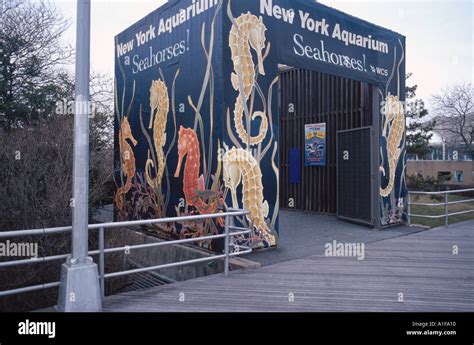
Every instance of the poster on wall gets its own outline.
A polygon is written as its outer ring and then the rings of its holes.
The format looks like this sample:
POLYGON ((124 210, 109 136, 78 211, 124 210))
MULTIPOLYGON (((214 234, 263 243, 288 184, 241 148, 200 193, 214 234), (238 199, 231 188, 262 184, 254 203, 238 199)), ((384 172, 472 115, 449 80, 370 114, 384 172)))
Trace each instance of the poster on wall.
POLYGON ((326 123, 319 123, 317 124, 305 124, 305 166, 326 166, 326 123))

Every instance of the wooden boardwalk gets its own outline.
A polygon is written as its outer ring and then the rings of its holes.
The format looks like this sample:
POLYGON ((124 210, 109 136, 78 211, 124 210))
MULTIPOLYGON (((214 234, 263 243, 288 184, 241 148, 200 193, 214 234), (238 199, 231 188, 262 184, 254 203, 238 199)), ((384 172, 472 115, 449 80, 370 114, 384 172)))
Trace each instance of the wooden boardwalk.
POLYGON ((231 272, 227 277, 221 274, 169 285, 107 297, 104 302, 104 312, 187 312, 191 311, 214 312, 227 311, 231 312, 258 311, 268 312, 287 311, 414 311, 474 311, 474 221, 463 223, 372 243, 365 246, 365 259, 360 261, 355 258, 312 256, 255 269, 231 272), (459 253, 453 256, 453 246, 458 246, 459 253), (403 302, 398 301, 399 293, 403 294, 403 302), (184 293, 184 302, 180 302, 180 293, 184 293))

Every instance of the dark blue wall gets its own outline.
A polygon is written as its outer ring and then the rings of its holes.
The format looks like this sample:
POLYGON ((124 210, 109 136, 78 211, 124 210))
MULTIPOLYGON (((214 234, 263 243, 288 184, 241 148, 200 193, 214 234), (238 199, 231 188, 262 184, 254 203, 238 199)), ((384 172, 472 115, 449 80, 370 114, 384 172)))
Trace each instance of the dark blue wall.
MULTIPOLYGON (((115 41, 116 104, 115 143, 116 219, 151 218, 222 211, 233 204, 230 192, 226 192, 224 177, 225 163, 221 159, 232 148, 249 152, 248 161, 257 163, 263 190, 263 195, 254 214, 264 215, 264 223, 255 224, 253 246, 268 246, 276 243, 278 236, 278 82, 278 63, 332 74, 371 83, 378 87, 380 99, 384 100, 390 94, 404 102, 405 82, 405 38, 398 34, 320 4, 301 0, 202 0, 198 1, 183 0, 169 2, 119 34, 115 41), (242 24, 242 14, 251 21, 257 18, 266 29, 262 52, 265 74, 258 73, 258 53, 252 46, 246 60, 252 68, 256 68, 256 80, 250 80, 253 95, 246 100, 249 115, 261 112, 251 123, 251 135, 255 136, 261 131, 262 115, 268 123, 263 141, 249 148, 236 131, 235 111, 237 98, 245 90, 233 86, 231 76, 236 67, 231 50, 229 36, 233 25, 242 24), (158 143, 163 134, 154 124, 149 129, 153 80, 167 86, 169 108, 166 114, 166 141, 158 143), (180 127, 187 129, 181 133, 184 139, 196 136, 200 151, 199 161, 191 160, 192 153, 186 152, 178 177, 174 177, 178 162, 178 141, 180 127), (124 118, 128 119, 136 144, 120 135, 124 118), (165 169, 161 181, 157 177, 159 151, 162 146, 165 158, 165 169), (308 27, 302 27, 301 13, 312 18, 308 27), (126 152, 131 150, 133 164, 123 165, 126 152), (137 46, 137 35, 141 32, 145 38, 141 46, 137 46), (341 33, 340 39, 332 36, 338 23, 341 33), (149 174, 152 184, 145 179, 147 161, 150 168, 149 174), (186 178, 192 187, 185 190, 183 182, 186 178), (124 51, 127 42, 133 42, 133 48, 124 51), (291 23, 287 13, 293 9, 294 16, 291 23), (368 46, 369 35, 371 44, 377 42, 374 49, 368 46), (357 46, 365 41, 366 47, 357 46), (197 165, 193 171, 190 163, 197 165)), ((388 196, 380 198, 380 218, 383 225, 402 221, 406 190, 404 177, 405 155, 403 136, 397 145, 402 153, 391 162, 387 157, 386 140, 395 122, 388 121, 386 136, 381 135, 379 161, 386 171, 385 175, 381 173, 381 187, 388 185, 390 165, 396 166, 393 190, 388 196)), ((222 228, 218 220, 195 224, 171 224, 154 229, 161 234, 173 238, 196 236, 220 232, 222 228)), ((242 179, 236 189, 238 207, 243 207, 244 184, 242 179)), ((245 22, 237 32, 242 35, 258 35, 245 22)), ((218 250, 221 243, 205 243, 204 246, 218 250)), ((381 133, 386 119, 385 113, 380 111, 381 133)), ((243 224, 249 224, 249 219, 241 219, 243 224)), ((158 113, 165 108, 161 102, 158 113)), ((247 128, 244 115, 243 125, 247 128)))

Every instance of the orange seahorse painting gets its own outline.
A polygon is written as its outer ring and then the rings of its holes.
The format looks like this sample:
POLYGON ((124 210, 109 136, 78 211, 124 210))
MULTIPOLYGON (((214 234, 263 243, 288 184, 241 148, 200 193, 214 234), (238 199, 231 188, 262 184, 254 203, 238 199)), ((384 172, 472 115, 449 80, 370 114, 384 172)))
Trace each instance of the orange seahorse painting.
POLYGON ((138 144, 132 133, 129 121, 128 121, 127 117, 123 117, 119 134, 119 144, 120 152, 122 163, 122 174, 126 176, 126 181, 124 185, 117 189, 114 199, 118 209, 123 209, 124 203, 124 197, 131 188, 132 184, 132 180, 135 175, 136 170, 135 161, 135 156, 132 148, 127 140, 130 140, 134 147, 138 144))
MULTIPOLYGON (((223 205, 223 201, 221 197, 211 199, 207 202, 204 201, 202 197, 205 191, 204 175, 199 175, 200 169, 200 153, 199 142, 195 131, 189 128, 185 128, 181 126, 179 131, 178 146, 178 165, 174 177, 179 177, 184 158, 186 157, 186 161, 184 169, 183 188, 187 204, 190 206, 194 206, 200 214, 209 214, 217 212, 219 203, 223 205)), ((222 226, 222 221, 220 218, 219 222, 222 226)))

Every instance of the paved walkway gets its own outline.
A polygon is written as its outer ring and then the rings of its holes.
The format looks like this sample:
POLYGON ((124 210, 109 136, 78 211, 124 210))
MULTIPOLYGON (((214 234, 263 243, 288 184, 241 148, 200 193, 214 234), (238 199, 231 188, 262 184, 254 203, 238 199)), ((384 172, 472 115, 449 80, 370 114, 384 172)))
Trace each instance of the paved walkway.
POLYGON ((439 228, 371 243, 365 245, 365 260, 348 257, 326 257, 322 255, 315 255, 263 267, 258 269, 232 272, 229 276, 218 275, 107 297, 104 302, 104 311, 114 312, 131 311, 169 312, 182 311, 378 311, 474 311, 474 220, 444 228, 439 228), (457 246, 459 253, 453 256, 453 246, 457 246), (403 302, 399 302, 400 294, 403 294, 403 302), (179 300, 184 296, 184 303, 179 300))
POLYGON ((267 265, 283 262, 312 255, 320 255, 324 253, 324 245, 335 240, 339 242, 354 242, 369 243, 406 235, 425 230, 424 228, 401 226, 392 227, 379 231, 363 226, 354 224, 339 220, 335 216, 318 214, 298 211, 280 210, 280 229, 282 229, 277 248, 265 251, 255 252, 244 257, 251 260, 267 265))

